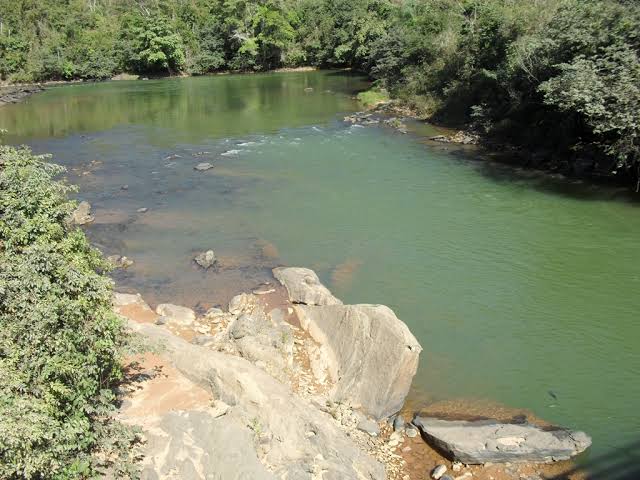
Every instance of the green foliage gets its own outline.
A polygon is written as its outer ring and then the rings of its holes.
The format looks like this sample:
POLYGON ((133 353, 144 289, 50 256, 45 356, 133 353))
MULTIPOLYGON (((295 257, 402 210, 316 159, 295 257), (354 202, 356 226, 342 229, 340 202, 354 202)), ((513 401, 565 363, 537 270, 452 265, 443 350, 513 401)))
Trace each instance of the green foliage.
POLYGON ((167 72, 172 73, 179 72, 185 64, 185 56, 181 37, 173 29, 168 19, 163 16, 146 17, 135 15, 128 18, 123 28, 121 42, 125 55, 123 61, 124 65, 130 70, 138 73, 151 72, 167 72))
POLYGON ((368 66, 370 73, 394 94, 443 122, 470 125, 491 136, 533 149, 553 150, 558 158, 570 163, 591 157, 594 170, 606 174, 614 170, 636 182, 640 163, 637 114, 639 103, 640 6, 636 3, 613 0, 535 0, 527 3, 504 0, 413 0, 398 5, 389 29, 373 44, 368 66))
POLYGON ((45 162, 43 158, 32 155, 29 150, 0 146, 0 325, 0 478, 46 479, 86 478, 103 467, 93 454, 101 450, 101 458, 113 458, 126 452, 133 438, 131 431, 115 424, 111 417, 114 399, 111 387, 121 376, 121 361, 129 339, 122 320, 111 309, 112 282, 101 272, 107 267, 99 252, 90 246, 82 231, 68 227, 67 220, 75 204, 67 199, 70 187, 54 178, 63 172, 62 168, 45 162))
POLYGON ((221 70, 256 71, 299 65, 352 68, 367 72, 385 89, 422 113, 444 123, 470 124, 488 135, 533 149, 556 150, 557 156, 574 160, 581 156, 606 156, 610 161, 599 162, 601 170, 614 169, 630 172, 638 166, 637 126, 632 113, 637 110, 638 58, 640 51, 640 4, 629 0, 221 0, 64 0, 0 0, 0 77, 14 81, 83 78, 103 79, 120 72, 204 74, 221 70))
POLYGON ((357 96, 358 100, 367 108, 370 108, 382 103, 389 101, 389 95, 387 91, 383 89, 377 88, 373 88, 364 92, 360 92, 357 96))

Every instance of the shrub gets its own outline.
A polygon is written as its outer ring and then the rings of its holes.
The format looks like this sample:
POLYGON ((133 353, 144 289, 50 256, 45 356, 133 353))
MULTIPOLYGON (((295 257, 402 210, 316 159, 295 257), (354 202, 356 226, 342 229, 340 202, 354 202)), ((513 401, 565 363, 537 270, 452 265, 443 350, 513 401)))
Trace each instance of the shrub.
POLYGON ((102 458, 113 458, 133 440, 132 431, 117 424, 111 418, 114 408, 113 382, 120 378, 122 357, 128 345, 129 339, 124 323, 111 309, 112 283, 103 273, 106 265, 99 252, 90 246, 83 232, 66 224, 74 205, 67 197, 72 188, 54 178, 64 171, 25 149, 0 146, 0 439, 0 478, 51 479, 87 478, 103 467, 93 454, 102 449, 102 458))

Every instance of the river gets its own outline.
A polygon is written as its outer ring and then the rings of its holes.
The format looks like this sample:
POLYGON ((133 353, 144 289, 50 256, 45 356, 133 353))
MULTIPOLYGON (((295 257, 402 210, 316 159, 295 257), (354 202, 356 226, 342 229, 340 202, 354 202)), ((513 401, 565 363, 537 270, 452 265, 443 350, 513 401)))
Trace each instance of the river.
POLYGON ((73 85, 53 88, 20 104, 0 108, 0 128, 9 129, 8 143, 25 143, 69 168, 68 180, 79 185, 79 196, 95 205, 96 220, 87 233, 108 254, 124 254, 136 262, 129 270, 114 273, 119 288, 140 291, 150 302, 171 301, 201 308, 226 302, 230 296, 268 279, 270 268, 280 264, 312 267, 335 294, 349 303, 386 303, 405 321, 424 348, 412 396, 420 402, 462 399, 495 402, 531 411, 548 421, 587 431, 595 439, 591 455, 611 452, 639 438, 640 418, 636 410, 640 396, 640 208, 611 191, 484 162, 473 149, 433 144, 425 139, 434 129, 413 122, 407 135, 380 126, 360 127, 344 123, 341 117, 360 108, 353 95, 368 86, 364 78, 342 72, 302 72, 73 85), (213 247, 221 263, 217 272, 199 272, 190 262, 195 252, 213 247), (193 169, 198 162, 211 162, 215 168, 202 173, 193 169))

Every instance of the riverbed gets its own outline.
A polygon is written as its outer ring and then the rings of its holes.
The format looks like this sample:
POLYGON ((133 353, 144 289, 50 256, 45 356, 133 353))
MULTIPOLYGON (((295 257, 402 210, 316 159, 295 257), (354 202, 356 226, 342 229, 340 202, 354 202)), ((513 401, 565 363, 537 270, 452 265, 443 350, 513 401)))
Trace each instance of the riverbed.
POLYGON ((640 393, 640 324, 637 320, 640 309, 640 208, 618 192, 486 162, 475 149, 429 143, 434 128, 410 122, 408 135, 380 125, 362 127, 343 122, 342 117, 361 108, 354 96, 368 86, 364 78, 344 72, 302 72, 73 85, 53 88, 20 104, 0 108, 0 128, 9 129, 8 143, 26 143, 39 153, 52 152, 55 161, 68 167, 68 180, 79 185, 79 197, 93 203, 97 220, 86 231, 105 254, 123 254, 135 261, 133 267, 113 273, 119 289, 141 292, 149 302, 171 301, 201 308, 225 303, 234 294, 270 280, 270 268, 281 264, 312 267, 335 294, 349 303, 382 303, 391 306, 425 347, 410 402, 416 405, 444 401, 496 402, 532 412, 543 419, 587 432, 595 438, 591 455, 611 452, 639 439, 640 423, 636 410, 640 393), (190 262, 195 253, 212 247, 219 259, 216 272, 201 272, 190 262), (202 161, 215 165, 208 171, 193 170, 202 161))

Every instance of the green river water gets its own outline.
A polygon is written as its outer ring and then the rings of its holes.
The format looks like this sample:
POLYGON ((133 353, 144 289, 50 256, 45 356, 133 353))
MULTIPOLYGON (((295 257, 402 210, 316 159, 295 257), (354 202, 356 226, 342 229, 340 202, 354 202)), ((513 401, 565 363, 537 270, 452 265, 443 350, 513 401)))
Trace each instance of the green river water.
POLYGON ((360 108, 353 96, 368 85, 361 77, 338 72, 306 72, 75 85, 53 88, 20 104, 0 108, 0 128, 9 129, 8 143, 28 143, 37 153, 52 152, 55 161, 69 167, 69 180, 80 185, 79 196, 93 203, 97 221, 87 229, 90 236, 107 254, 121 253, 135 260, 135 266, 114 276, 120 288, 139 291, 152 303, 167 301, 205 308, 269 278, 270 267, 281 264, 313 267, 329 287, 347 303, 386 303, 406 322, 424 348, 412 395, 418 402, 455 399, 486 400, 528 410, 549 421, 586 431, 595 438, 591 456, 624 447, 640 437, 640 319, 640 205, 617 197, 618 193, 503 167, 480 160, 473 150, 429 143, 430 127, 413 123, 407 136, 383 127, 355 127, 341 121, 343 116, 360 108), (194 252, 213 247, 222 265, 217 273, 200 273, 190 262, 194 252), (192 167, 203 160, 216 164, 212 170, 197 173, 192 167))

